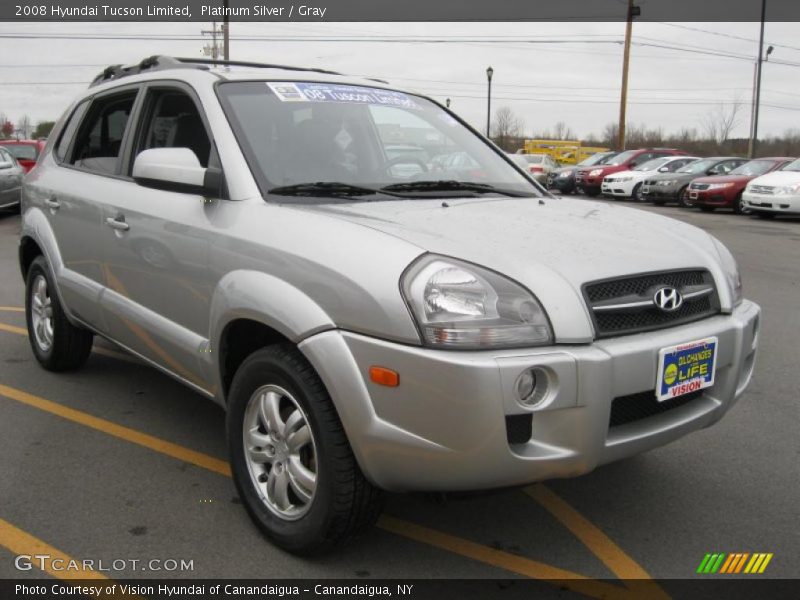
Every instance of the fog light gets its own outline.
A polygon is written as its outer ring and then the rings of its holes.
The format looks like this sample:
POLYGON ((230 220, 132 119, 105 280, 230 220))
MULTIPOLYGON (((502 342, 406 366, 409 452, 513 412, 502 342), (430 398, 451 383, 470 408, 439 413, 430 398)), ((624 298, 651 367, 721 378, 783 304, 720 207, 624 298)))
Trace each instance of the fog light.
POLYGON ((534 407, 541 403, 545 398, 548 386, 547 374, 537 368, 531 368, 522 372, 517 379, 516 388, 519 403, 526 407, 534 407))

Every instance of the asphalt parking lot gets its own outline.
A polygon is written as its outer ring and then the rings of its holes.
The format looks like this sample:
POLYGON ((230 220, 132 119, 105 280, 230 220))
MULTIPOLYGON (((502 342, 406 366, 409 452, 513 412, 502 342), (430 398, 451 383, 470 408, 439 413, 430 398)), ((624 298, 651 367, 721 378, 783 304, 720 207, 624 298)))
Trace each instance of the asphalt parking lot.
MULTIPOLYGON (((632 578, 680 579, 693 577, 706 552, 766 552, 774 555, 762 577, 795 578, 800 567, 800 537, 797 530, 800 489, 800 391, 797 342, 800 338, 800 219, 763 220, 723 213, 708 214, 672 207, 637 206, 701 226, 727 244, 740 264, 746 296, 762 305, 763 321, 758 362, 753 382, 738 406, 717 425, 647 454, 604 467, 578 479, 551 481, 526 488, 440 499, 424 495, 391 495, 380 523, 369 534, 331 556, 312 560, 298 559, 269 545, 250 522, 227 475, 223 410, 103 340, 95 340, 95 351, 84 370, 59 376, 42 370, 32 356, 24 330, 23 289, 16 256, 19 215, 0 215, 0 454, 0 578, 47 577, 41 570, 17 571, 13 557, 44 549, 74 558, 193 560, 193 571, 144 571, 132 567, 113 574, 114 578, 153 577, 231 578, 329 577, 432 578, 632 578)), ((609 582, 577 582, 573 589, 591 597, 602 597, 609 582)))

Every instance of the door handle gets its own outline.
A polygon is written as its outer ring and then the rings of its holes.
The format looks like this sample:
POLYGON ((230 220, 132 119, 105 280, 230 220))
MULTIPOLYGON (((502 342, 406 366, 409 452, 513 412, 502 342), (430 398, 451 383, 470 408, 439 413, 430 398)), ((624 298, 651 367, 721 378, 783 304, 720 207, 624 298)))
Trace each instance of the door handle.
POLYGON ((130 226, 125 222, 123 217, 112 218, 111 216, 106 219, 106 224, 116 230, 123 231, 129 230, 130 226))
POLYGON ((54 198, 45 199, 44 204, 49 208, 54 210, 58 210, 61 206, 61 203, 57 199, 53 197, 54 198))

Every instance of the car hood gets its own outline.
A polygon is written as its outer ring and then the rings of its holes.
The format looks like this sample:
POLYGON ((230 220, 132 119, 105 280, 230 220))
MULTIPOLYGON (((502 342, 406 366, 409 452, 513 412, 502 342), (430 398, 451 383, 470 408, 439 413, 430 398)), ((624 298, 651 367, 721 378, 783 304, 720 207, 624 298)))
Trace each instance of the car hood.
POLYGON ((600 176, 604 176, 610 174, 619 172, 627 169, 622 165, 605 165, 607 166, 585 167, 581 167, 578 171, 587 174, 592 171, 597 170, 601 170, 600 176))
POLYGON ((313 205, 302 207, 381 231, 415 245, 424 251, 454 257, 498 271, 524 284, 542 301, 552 320, 558 339, 565 342, 591 341, 590 331, 575 318, 577 314, 588 314, 582 298, 581 287, 586 282, 631 274, 683 268, 706 267, 722 282, 717 253, 711 237, 701 230, 685 223, 640 210, 621 207, 611 203, 561 199, 537 199, 476 198, 472 199, 407 200, 337 205, 313 205))
POLYGON ((800 183, 800 172, 796 171, 775 171, 758 177, 751 180, 751 183, 755 185, 764 185, 775 186, 790 185, 800 183))

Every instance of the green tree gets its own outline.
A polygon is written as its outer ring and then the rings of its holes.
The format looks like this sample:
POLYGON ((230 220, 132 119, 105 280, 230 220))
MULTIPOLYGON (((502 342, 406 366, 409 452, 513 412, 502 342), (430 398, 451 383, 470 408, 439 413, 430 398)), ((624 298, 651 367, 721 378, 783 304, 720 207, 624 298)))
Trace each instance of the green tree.
POLYGON ((37 124, 33 134, 34 139, 44 138, 48 137, 55 123, 54 121, 39 121, 37 124))

